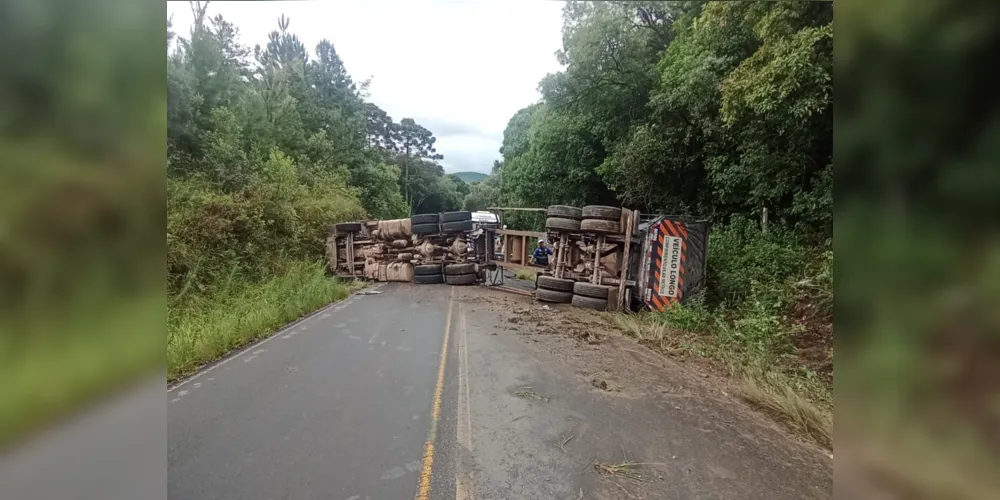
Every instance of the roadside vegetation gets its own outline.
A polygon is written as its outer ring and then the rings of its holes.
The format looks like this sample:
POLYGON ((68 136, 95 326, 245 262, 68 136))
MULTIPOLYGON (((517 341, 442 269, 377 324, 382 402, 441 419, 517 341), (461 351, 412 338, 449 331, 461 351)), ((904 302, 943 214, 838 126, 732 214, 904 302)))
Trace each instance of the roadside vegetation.
POLYGON ((342 283, 329 278, 322 263, 292 262, 273 278, 256 282, 247 282, 236 274, 218 285, 212 294, 196 295, 173 304, 169 312, 167 354, 168 378, 172 380, 189 374, 200 366, 216 359, 220 355, 275 331, 279 327, 334 301, 347 297, 360 283, 342 283))
POLYGON ((710 237, 708 290, 680 307, 669 309, 665 313, 621 314, 615 316, 615 321, 622 331, 655 350, 672 355, 706 357, 741 384, 744 399, 809 438, 827 447, 832 445, 833 377, 833 251, 820 251, 795 243, 793 234, 785 232, 760 233, 750 221, 736 222, 710 237))
MULTIPOLYGON (((704 295, 666 313, 621 316, 619 326, 657 350, 709 357, 744 384, 744 398, 829 447, 832 409, 833 304, 832 3, 818 2, 568 2, 564 10, 563 48, 557 55, 566 68, 540 80, 541 100, 512 115, 504 133, 502 156, 487 179, 472 185, 464 207, 618 204, 647 213, 673 214, 708 220, 712 226, 709 247, 707 288, 704 295)), ((539 230, 544 222, 533 214, 516 214, 504 221, 514 227, 539 230)))
POLYGON ((159 9, 134 9, 130 3, 114 1, 98 7, 89 2, 69 2, 56 7, 34 3, 6 4, 0 23, 4 35, 18 42, 17 57, 5 61, 0 83, 0 151, 4 162, 0 168, 0 450, 104 395, 115 392, 139 377, 154 376, 162 368, 164 329, 163 265, 163 63, 150 55, 162 50, 162 41, 135 36, 162 28, 163 14, 159 9))
POLYGON ((334 223, 369 218, 395 218, 417 213, 458 209, 469 188, 460 178, 443 174, 432 133, 409 118, 395 121, 366 98, 367 82, 353 81, 331 42, 324 40, 310 51, 290 29, 290 20, 281 16, 266 45, 251 48, 241 44, 238 27, 207 12, 209 2, 190 2, 196 21, 188 34, 177 34, 168 24, 167 111, 167 182, 168 378, 173 379, 300 316, 347 295, 350 286, 327 277, 322 262, 327 228, 334 223))

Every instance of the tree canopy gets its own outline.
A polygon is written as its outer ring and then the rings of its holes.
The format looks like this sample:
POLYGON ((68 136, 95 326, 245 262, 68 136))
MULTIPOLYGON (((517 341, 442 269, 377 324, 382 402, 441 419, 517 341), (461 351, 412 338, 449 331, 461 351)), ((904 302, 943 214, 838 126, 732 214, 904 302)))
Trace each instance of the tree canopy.
POLYGON ((409 117, 396 121, 367 98, 368 81, 354 81, 330 40, 322 40, 310 51, 293 32, 291 19, 281 15, 264 46, 247 47, 241 43, 238 28, 220 16, 207 16, 208 2, 190 2, 194 21, 189 34, 175 34, 168 20, 167 116, 168 144, 168 265, 174 290, 187 281, 211 281, 232 265, 258 269, 285 258, 319 257, 327 225, 349 219, 405 217, 410 213, 458 210, 470 188, 464 182, 444 174, 433 133, 409 117))
POLYGON ((540 80, 541 100, 514 113, 504 130, 502 168, 494 168, 495 180, 470 191, 465 206, 501 203, 506 205, 543 206, 550 204, 621 204, 644 211, 706 217, 723 224, 733 216, 754 216, 767 208, 772 219, 799 229, 800 233, 820 238, 832 235, 832 4, 820 2, 570 2, 563 9, 563 48, 556 54, 565 69, 540 80))

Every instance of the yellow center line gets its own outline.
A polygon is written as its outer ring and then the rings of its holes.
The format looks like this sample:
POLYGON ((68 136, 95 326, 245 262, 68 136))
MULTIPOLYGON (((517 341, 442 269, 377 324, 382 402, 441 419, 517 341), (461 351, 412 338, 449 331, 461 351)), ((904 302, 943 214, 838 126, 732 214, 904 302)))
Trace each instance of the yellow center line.
POLYGON ((454 287, 452 287, 448 307, 444 337, 437 379, 433 399, 430 430, 425 444, 420 476, 415 500, 429 500, 430 496, 436 434, 440 413, 446 365, 454 296, 454 287))

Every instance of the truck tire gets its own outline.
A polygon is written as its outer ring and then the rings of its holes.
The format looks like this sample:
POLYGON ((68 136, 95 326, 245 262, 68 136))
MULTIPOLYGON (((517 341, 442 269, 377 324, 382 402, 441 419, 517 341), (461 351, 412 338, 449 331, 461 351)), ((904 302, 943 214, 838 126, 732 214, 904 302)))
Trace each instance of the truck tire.
POLYGON ((580 224, 580 230, 584 232, 607 234, 617 234, 621 233, 620 223, 617 221, 594 219, 585 219, 580 224))
POLYGON ((582 210, 577 207, 561 205, 552 205, 547 208, 547 217, 554 217, 567 219, 582 220, 582 210))
POLYGON ((348 222, 344 223, 339 223, 334 226, 336 231, 341 234, 354 233, 360 232, 362 227, 361 223, 357 222, 348 222))
POLYGON ((470 231, 474 228, 471 220, 465 220, 463 221, 459 221, 445 222, 441 224, 441 228, 442 232, 449 233, 461 232, 470 231))
POLYGON ((439 214, 433 213, 435 214, 420 214, 414 215, 410 217, 412 225, 427 224, 437 224, 440 222, 439 218, 439 214))
POLYGON ((596 285, 584 282, 575 282, 573 286, 573 292, 575 295, 604 300, 608 299, 610 287, 602 285, 596 285))
POLYGON ((447 264, 445 267, 445 274, 448 275, 475 274, 475 264, 471 263, 459 263, 457 264, 447 264))
POLYGON ((561 279, 550 276, 538 275, 536 283, 537 288, 563 292, 573 292, 575 281, 570 279, 561 279))
POLYGON ((443 275, 439 274, 432 274, 428 275, 417 275, 413 277, 415 284, 438 284, 443 283, 443 275))
POLYGON ((412 225, 411 229, 412 233, 418 235, 435 234, 440 231, 440 226, 435 223, 431 224, 420 224, 412 225))
POLYGON ((577 220, 565 218, 550 217, 546 219, 545 227, 549 230, 562 231, 580 231, 581 227, 581 222, 577 220))
POLYGON ((442 274, 442 266, 439 264, 424 264, 420 265, 414 265, 414 275, 417 276, 439 275, 442 274))
POLYGON ((583 219, 597 219, 613 221, 620 221, 622 213, 621 208, 616 207, 592 205, 583 207, 581 211, 583 219))
POLYGON ((446 284, 459 286, 474 285, 477 279, 477 275, 474 273, 467 273, 463 274, 459 274, 445 275, 444 279, 446 284))
POLYGON ((467 211, 458 211, 454 212, 445 212, 440 215, 440 221, 443 223, 453 222, 470 221, 472 220, 471 212, 467 211))
POLYGON ((572 295, 571 303, 575 306, 585 308, 601 311, 607 310, 608 303, 607 299, 600 299, 579 295, 572 295))
POLYGON ((572 293, 545 289, 546 288, 539 288, 535 290, 535 296, 537 300, 545 302, 558 303, 570 303, 574 296, 572 293))

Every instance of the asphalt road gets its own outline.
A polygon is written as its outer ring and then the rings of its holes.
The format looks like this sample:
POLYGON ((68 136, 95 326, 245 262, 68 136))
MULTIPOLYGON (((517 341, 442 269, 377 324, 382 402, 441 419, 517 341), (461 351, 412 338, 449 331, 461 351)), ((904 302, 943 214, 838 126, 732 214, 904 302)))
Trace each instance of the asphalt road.
POLYGON ((825 452, 795 441, 747 409, 693 370, 647 351, 630 340, 610 335, 604 320, 585 310, 559 305, 543 308, 527 297, 476 287, 423 286, 391 283, 375 287, 382 294, 349 297, 232 356, 168 391, 168 495, 174 500, 225 500, 564 499, 652 499, 797 500, 830 498, 832 463, 825 452), (642 463, 635 476, 608 475, 594 465, 621 461, 642 463))
MULTIPOLYGON (((425 450, 431 429, 449 307, 448 287, 437 287, 434 294, 399 293, 399 285, 388 284, 380 295, 355 296, 325 309, 170 390, 168 394, 168 490, 170 499, 198 500, 221 499, 302 499, 344 500, 415 498, 425 463, 425 450)), ((445 426, 454 426, 452 417, 441 418, 439 409, 434 455, 442 454, 454 440, 454 432, 443 432, 445 426)), ((432 498, 453 498, 454 474, 449 482, 425 473, 433 481, 432 498)), ((443 386, 437 393, 439 407, 445 404, 443 386)), ((442 459, 431 472, 435 473, 449 465, 442 459)))

